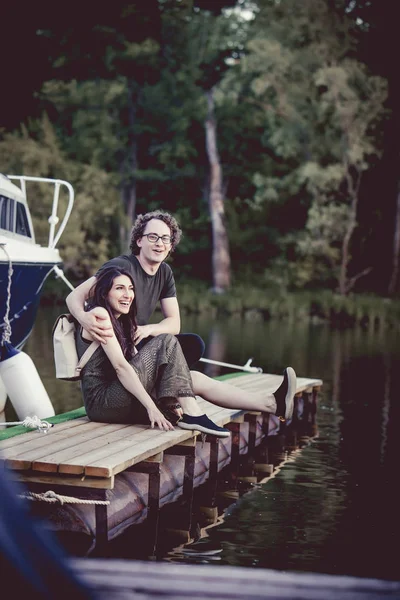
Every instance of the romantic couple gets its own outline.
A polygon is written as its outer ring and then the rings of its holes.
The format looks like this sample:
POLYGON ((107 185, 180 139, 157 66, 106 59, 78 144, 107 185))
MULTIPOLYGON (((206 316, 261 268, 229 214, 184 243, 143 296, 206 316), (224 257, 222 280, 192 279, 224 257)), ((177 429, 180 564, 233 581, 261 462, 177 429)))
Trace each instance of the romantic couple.
POLYGON ((180 315, 172 269, 164 261, 179 243, 182 233, 175 219, 167 212, 155 211, 138 217, 133 226, 131 236, 131 254, 114 258, 103 265, 95 276, 84 282, 67 297, 67 307, 80 324, 76 341, 78 356, 82 355, 93 340, 102 342, 81 372, 83 398, 87 415, 93 421, 112 423, 147 423, 167 431, 178 427, 222 437, 230 436, 230 431, 213 423, 200 409, 196 400, 196 394, 216 405, 227 408, 259 411, 276 415, 283 421, 292 417, 297 375, 291 367, 285 368, 282 385, 272 394, 248 392, 224 382, 218 381, 190 368, 200 359, 204 351, 204 341, 196 334, 180 334, 180 315), (164 318, 157 324, 147 324, 159 300, 164 318))

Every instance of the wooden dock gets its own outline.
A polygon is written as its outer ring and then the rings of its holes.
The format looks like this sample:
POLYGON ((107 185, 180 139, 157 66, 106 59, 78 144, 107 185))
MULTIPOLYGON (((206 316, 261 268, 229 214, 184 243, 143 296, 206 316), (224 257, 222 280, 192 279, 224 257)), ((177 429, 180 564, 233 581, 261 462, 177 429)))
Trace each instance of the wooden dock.
MULTIPOLYGON (((26 484, 29 493, 40 495, 50 490, 59 496, 74 498, 74 504, 68 504, 68 510, 75 513, 67 518, 72 528, 76 527, 93 537, 97 547, 102 546, 111 538, 119 534, 128 526, 146 519, 153 524, 156 533, 159 508, 181 496, 187 499, 189 518, 193 489, 206 481, 212 483, 225 465, 236 462, 240 455, 251 452, 268 431, 281 427, 279 420, 260 413, 223 409, 198 398, 200 406, 217 424, 227 426, 232 432, 230 438, 220 439, 209 435, 198 444, 200 433, 178 429, 166 432, 140 425, 105 424, 92 422, 85 417, 57 424, 44 435, 35 431, 0 441, 0 468, 8 469, 13 477, 26 484), (114 511, 113 503, 118 507, 114 511)), ((282 376, 265 374, 247 374, 231 378, 228 383, 249 391, 261 390, 271 394, 280 384, 282 376)), ((323 381, 316 379, 298 378, 296 400, 305 406, 307 414, 315 415, 317 394, 323 381)), ((46 502, 57 501, 54 494, 52 498, 42 499, 46 502)), ((57 516, 53 518, 54 528, 58 526, 57 516)), ((292 419, 297 419, 297 408, 292 419)))
POLYGON ((162 562, 149 562, 107 559, 76 559, 70 562, 74 570, 80 577, 95 593, 99 600, 117 599, 126 600, 153 600, 161 598, 165 600, 183 600, 188 598, 206 600, 244 600, 294 600, 363 600, 400 599, 400 582, 355 577, 312 573, 287 572, 244 567, 177 564, 162 562))

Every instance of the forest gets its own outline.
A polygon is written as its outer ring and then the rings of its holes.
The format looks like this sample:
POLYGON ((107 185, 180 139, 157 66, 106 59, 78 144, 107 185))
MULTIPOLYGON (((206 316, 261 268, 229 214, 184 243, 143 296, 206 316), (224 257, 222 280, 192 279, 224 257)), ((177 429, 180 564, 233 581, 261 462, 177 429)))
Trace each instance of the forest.
MULTIPOLYGON (((10 3, 2 12, 2 85, 0 120, 0 172, 66 179, 75 186, 76 206, 60 245, 66 274, 76 283, 92 274, 107 258, 127 251, 131 225, 137 214, 158 208, 172 212, 179 220, 185 235, 171 260, 178 283, 201 282, 218 295, 236 288, 307 294, 329 293, 345 298, 369 296, 390 299, 398 298, 400 249, 399 88, 393 45, 396 23, 393 4, 385 0, 115 0, 111 3, 28 3, 10 3)), ((49 200, 43 197, 32 210, 38 239, 46 232, 49 200)))

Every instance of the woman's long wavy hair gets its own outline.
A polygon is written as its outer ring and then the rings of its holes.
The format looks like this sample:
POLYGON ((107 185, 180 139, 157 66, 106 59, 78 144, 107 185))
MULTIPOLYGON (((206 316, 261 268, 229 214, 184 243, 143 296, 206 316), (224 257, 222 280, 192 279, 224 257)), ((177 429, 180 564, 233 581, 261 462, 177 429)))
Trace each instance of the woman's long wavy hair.
POLYGON ((114 267, 110 267, 101 271, 97 277, 95 283, 90 290, 88 300, 88 310, 100 305, 108 311, 115 334, 122 349, 125 358, 129 361, 134 355, 134 335, 137 328, 136 316, 137 312, 135 297, 133 300, 128 315, 122 315, 117 319, 114 315, 108 299, 108 294, 112 287, 116 277, 123 275, 127 276, 134 287, 134 283, 129 272, 123 269, 114 267))

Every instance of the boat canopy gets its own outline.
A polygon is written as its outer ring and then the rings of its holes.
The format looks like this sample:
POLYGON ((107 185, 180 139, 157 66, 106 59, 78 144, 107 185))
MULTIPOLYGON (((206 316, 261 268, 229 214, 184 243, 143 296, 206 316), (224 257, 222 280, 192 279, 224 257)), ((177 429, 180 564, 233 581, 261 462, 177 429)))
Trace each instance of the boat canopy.
POLYGON ((26 185, 27 182, 39 182, 49 184, 53 187, 53 201, 51 214, 48 219, 49 225, 49 237, 47 247, 53 249, 55 248, 65 228, 71 213, 74 201, 74 192, 70 183, 62 180, 36 177, 11 175, 7 176, 0 174, 0 233, 7 233, 8 236, 23 237, 25 241, 30 241, 35 243, 35 238, 32 221, 27 200, 26 185), (68 204, 61 222, 58 215, 60 187, 66 188, 68 193, 68 204), (16 186, 11 180, 18 180, 20 187, 16 186))
POLYGON ((23 236, 27 241, 30 240, 34 243, 34 237, 32 223, 25 196, 20 188, 12 183, 6 176, 0 174, 0 229, 19 236, 23 236))

